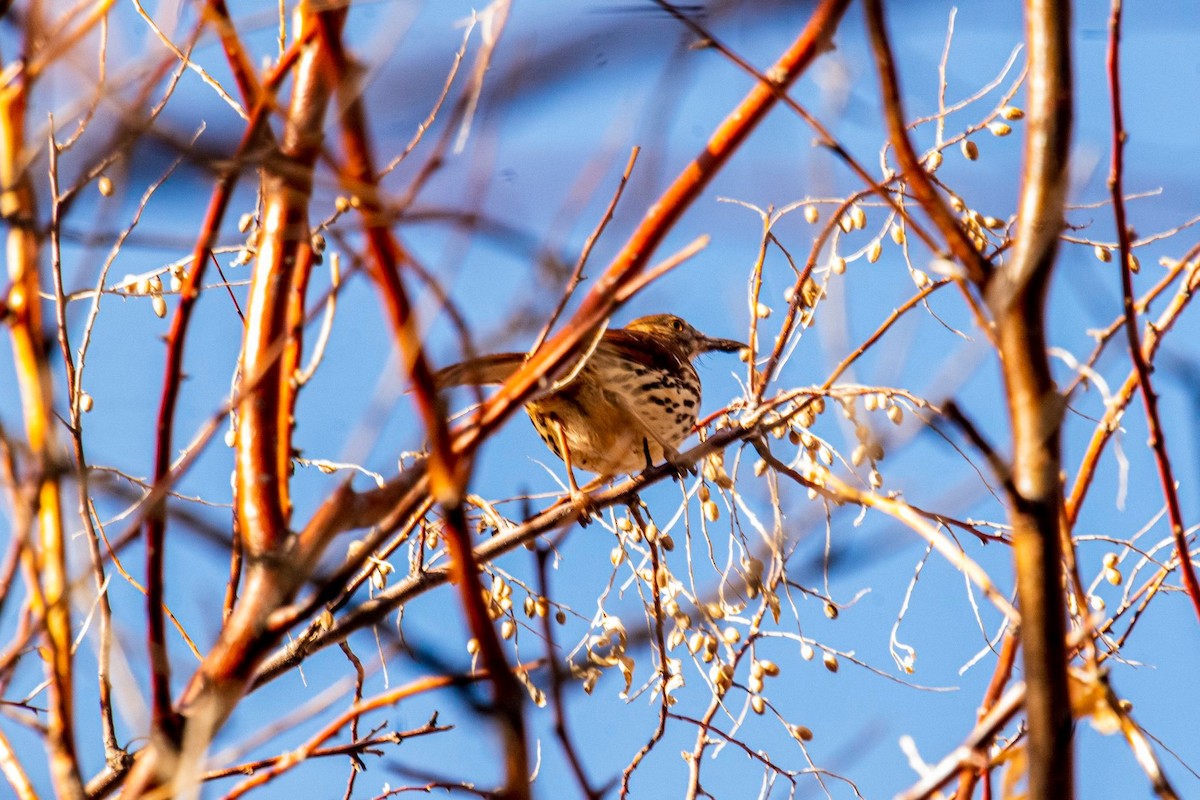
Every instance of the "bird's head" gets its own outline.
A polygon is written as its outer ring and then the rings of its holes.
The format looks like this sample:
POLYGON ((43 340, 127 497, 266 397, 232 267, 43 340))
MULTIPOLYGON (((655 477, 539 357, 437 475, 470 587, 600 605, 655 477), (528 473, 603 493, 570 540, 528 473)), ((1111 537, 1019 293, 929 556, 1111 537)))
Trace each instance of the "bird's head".
POLYGON ((707 337, 680 317, 669 314, 656 314, 635 319, 624 327, 628 330, 649 334, 666 344, 689 360, 701 354, 712 351, 729 352, 737 352, 747 346, 736 340, 707 337))

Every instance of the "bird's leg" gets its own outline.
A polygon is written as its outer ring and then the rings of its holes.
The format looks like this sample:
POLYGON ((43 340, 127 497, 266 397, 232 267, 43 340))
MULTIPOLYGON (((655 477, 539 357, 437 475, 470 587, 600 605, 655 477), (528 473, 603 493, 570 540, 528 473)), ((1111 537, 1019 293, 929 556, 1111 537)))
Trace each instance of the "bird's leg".
POLYGON ((586 526, 595 510, 587 494, 581 490, 577 483, 574 473, 570 449, 567 442, 564 428, 558 420, 550 420, 566 469, 571 502, 583 515, 580 520, 581 525, 586 526))
MULTIPOLYGON (((681 453, 675 448, 666 442, 656 437, 656 441, 663 451, 666 464, 670 466, 679 480, 683 480, 688 473, 694 476, 698 473, 696 466, 684 460, 681 453)), ((648 437, 643 437, 643 450, 647 470, 651 469, 654 464, 650 453, 648 437)))

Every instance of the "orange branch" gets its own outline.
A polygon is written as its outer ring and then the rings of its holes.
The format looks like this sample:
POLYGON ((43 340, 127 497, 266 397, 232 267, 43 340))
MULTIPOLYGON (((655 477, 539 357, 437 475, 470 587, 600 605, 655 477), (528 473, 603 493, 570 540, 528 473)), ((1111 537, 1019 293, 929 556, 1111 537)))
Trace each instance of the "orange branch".
POLYGON ((7 238, 9 271, 12 279, 6 302, 27 440, 35 462, 37 538, 24 552, 32 605, 42 624, 50 689, 48 732, 52 778, 59 797, 78 798, 83 796, 73 732, 72 637, 58 461, 53 432, 54 419, 53 394, 40 305, 39 246, 34 191, 26 167, 29 155, 24 139, 29 85, 19 71, 0 91, 0 213, 10 227, 7 238))

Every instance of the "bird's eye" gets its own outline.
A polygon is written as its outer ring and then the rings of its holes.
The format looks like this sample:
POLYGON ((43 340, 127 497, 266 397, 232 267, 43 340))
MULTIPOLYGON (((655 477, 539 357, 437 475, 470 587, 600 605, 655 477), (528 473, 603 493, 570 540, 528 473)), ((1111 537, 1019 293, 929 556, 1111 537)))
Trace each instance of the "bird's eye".
POLYGON ((683 322, 678 319, 673 320, 672 324, 673 330, 681 332, 683 329, 683 322))

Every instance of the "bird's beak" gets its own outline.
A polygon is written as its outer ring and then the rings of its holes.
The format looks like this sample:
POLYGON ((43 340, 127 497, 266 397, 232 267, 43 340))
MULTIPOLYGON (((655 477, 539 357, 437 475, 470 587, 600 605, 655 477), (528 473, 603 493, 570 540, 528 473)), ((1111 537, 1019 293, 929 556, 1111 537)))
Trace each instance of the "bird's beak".
POLYGON ((700 341, 698 350, 702 353, 714 351, 727 352, 735 352, 747 348, 745 344, 736 340, 704 337, 700 341))

